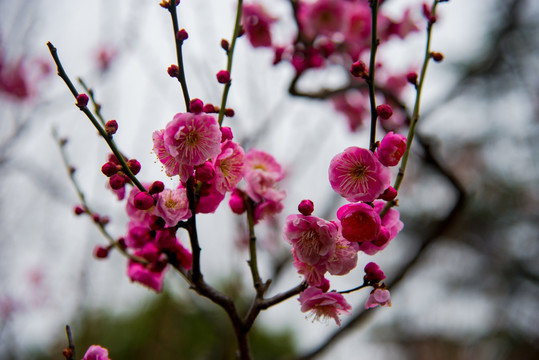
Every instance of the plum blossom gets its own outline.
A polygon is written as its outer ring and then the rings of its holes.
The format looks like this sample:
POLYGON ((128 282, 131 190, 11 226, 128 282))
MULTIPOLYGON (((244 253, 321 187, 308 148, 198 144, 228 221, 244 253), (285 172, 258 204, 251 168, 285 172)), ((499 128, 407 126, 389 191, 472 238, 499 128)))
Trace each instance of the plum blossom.
POLYGON ((246 192, 253 201, 258 202, 262 201, 265 198, 273 198, 280 197, 280 193, 284 193, 274 188, 276 183, 283 178, 283 173, 281 167, 271 155, 265 152, 255 149, 251 149, 246 153, 243 171, 243 175, 247 183, 246 192))
POLYGON ((357 266, 358 255, 357 255, 359 247, 357 243, 349 241, 342 237, 337 237, 335 252, 334 253, 327 263, 327 269, 330 274, 342 276, 347 274, 357 266))
POLYGON ((148 261, 149 264, 140 263, 133 260, 129 260, 127 274, 131 281, 137 282, 159 293, 162 289, 164 276, 166 267, 166 263, 159 262, 160 250, 152 243, 148 243, 139 250, 135 251, 134 255, 142 258, 148 261))
POLYGON ((376 152, 376 155, 382 164, 386 166, 394 166, 398 164, 406 149, 406 137, 400 134, 396 134, 392 130, 385 135, 380 144, 376 152))
MULTIPOLYGON (((381 225, 379 233, 373 240, 359 244, 359 250, 369 255, 373 255, 387 247, 392 239, 394 239, 402 229, 404 225, 400 220, 400 213, 394 208, 390 208, 381 220, 381 225)), ((385 206, 385 202, 381 200, 376 200, 374 203, 374 210, 379 214, 385 206)))
POLYGON ((344 2, 339 0, 319 0, 312 3, 300 2, 298 10, 298 18, 302 31, 309 36, 314 38, 318 34, 330 35, 341 30, 344 24, 345 8, 344 2))
POLYGON ((159 130, 153 133, 154 150, 160 161, 164 164, 166 173, 170 176, 179 174, 182 182, 186 182, 188 178, 192 175, 195 166, 203 164, 207 160, 215 156, 220 153, 221 134, 218 123, 214 116, 203 113, 179 113, 174 116, 172 121, 167 124, 164 130, 159 130))
POLYGON ((171 177, 179 174, 179 165, 175 158, 170 154, 165 146, 164 139, 164 129, 155 131, 152 135, 153 145, 153 150, 159 160, 164 166, 165 174, 171 177))
POLYGON ((299 274, 304 275, 305 280, 310 286, 319 287, 321 288, 324 284, 326 279, 325 280, 324 276, 327 271, 327 267, 325 263, 321 263, 313 265, 307 264, 298 259, 295 249, 293 247, 292 252, 294 260, 293 264, 299 274))
POLYGON ((370 241, 376 238, 380 230, 381 224, 381 220, 378 213, 370 205, 363 203, 354 203, 345 205, 338 209, 337 216, 341 223, 343 237, 350 241, 360 243, 370 241))
POLYGON ((336 244, 336 239, 338 235, 338 228, 336 224, 325 220, 315 216, 310 216, 291 214, 286 219, 284 233, 284 237, 293 247, 299 260, 309 265, 314 265, 330 259, 334 255, 336 244))
POLYGON ((342 325, 339 318, 340 314, 347 314, 351 309, 351 307, 340 293, 334 292, 324 292, 320 289, 316 287, 309 287, 299 295, 299 301, 301 305, 301 311, 306 312, 310 311, 316 321, 322 318, 333 318, 338 326, 342 325))
POLYGON ((191 216, 191 212, 189 208, 189 203, 187 196, 186 189, 182 187, 178 187, 176 190, 166 189, 159 193, 159 197, 155 209, 155 213, 165 220, 166 226, 172 227, 176 225, 179 221, 187 219, 191 216))
POLYGON ((222 193, 233 190, 237 184, 242 178, 242 173, 245 159, 245 155, 244 151, 240 145, 227 139, 226 141, 221 144, 221 153, 214 159, 215 177, 215 188, 222 193))
POLYGON ((371 292, 366 302, 365 307, 367 309, 372 308, 377 306, 381 306, 390 307, 391 305, 391 301, 390 294, 389 290, 385 289, 385 285, 382 285, 382 287, 376 288, 371 292))
POLYGON ((253 47, 269 47, 272 45, 271 30, 271 25, 277 20, 268 14, 262 5, 253 3, 254 4, 244 4, 242 8, 242 23, 249 41, 253 47))
POLYGON ((110 360, 108 352, 108 349, 104 348, 99 345, 91 345, 87 350, 82 360, 110 360))
POLYGON ((331 160, 329 168, 329 180, 333 190, 351 202, 356 202, 360 201, 371 202, 377 198, 390 185, 391 175, 391 171, 386 167, 382 165, 372 152, 367 149, 356 147, 350 147, 338 154, 331 160))

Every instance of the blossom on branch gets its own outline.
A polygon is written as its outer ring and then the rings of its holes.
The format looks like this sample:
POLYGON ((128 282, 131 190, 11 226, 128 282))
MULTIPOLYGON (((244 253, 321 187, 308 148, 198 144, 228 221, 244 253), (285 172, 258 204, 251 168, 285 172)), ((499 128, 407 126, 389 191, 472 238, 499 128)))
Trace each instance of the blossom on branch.
POLYGON ((306 312, 310 311, 315 320, 319 320, 321 318, 333 318, 339 327, 341 324, 339 316, 342 314, 347 314, 351 309, 351 307, 341 294, 336 292, 324 292, 320 289, 316 287, 309 287, 300 294, 298 299, 301 304, 301 311, 306 312))
POLYGON ((331 160, 329 168, 329 180, 333 190, 351 202, 359 202, 357 201, 372 202, 390 185, 391 177, 391 171, 381 163, 370 150, 357 147, 350 147, 338 154, 331 160))

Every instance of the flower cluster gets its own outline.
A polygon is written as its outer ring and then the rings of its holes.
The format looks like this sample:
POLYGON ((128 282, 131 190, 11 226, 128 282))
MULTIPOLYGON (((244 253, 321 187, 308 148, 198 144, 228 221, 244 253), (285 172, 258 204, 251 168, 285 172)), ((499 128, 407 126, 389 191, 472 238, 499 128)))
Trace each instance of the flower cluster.
MULTIPOLYGON (((336 211, 337 221, 328 221, 312 215, 313 209, 311 201, 302 201, 299 207, 300 214, 288 215, 284 229, 284 239, 292 245, 292 252, 296 269, 303 276, 310 287, 300 295, 302 311, 311 310, 319 317, 332 317, 339 324, 338 314, 348 312, 349 306, 340 293, 328 292, 330 285, 324 274, 345 275, 356 267, 359 251, 371 256, 384 249, 403 227, 398 210, 392 208, 384 209, 386 203, 383 199, 391 201, 397 196, 396 191, 390 186, 391 172, 388 166, 393 166, 398 163, 406 147, 406 140, 403 136, 390 132, 385 136, 376 152, 357 147, 349 147, 332 159, 329 166, 329 181, 334 191, 352 203, 345 204, 336 211)), ((366 304, 367 309, 376 305, 390 306, 389 291, 380 282, 385 277, 376 264, 370 263, 366 268, 365 284, 374 288, 366 304)))

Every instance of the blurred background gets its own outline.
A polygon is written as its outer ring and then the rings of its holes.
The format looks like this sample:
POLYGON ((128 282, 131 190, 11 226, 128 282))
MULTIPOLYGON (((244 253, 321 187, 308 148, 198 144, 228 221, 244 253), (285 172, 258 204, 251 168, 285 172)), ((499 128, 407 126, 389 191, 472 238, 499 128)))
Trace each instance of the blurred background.
MULTIPOLYGON (((73 215, 73 206, 79 203, 52 134, 53 129, 68 140, 66 150, 88 202, 97 212, 110 217, 109 231, 117 237, 125 233, 124 207, 105 186, 106 180, 99 170, 109 152, 89 121, 73 106, 74 100, 58 76, 45 44, 51 40, 72 80, 81 77, 94 91, 105 118, 118 120, 119 130, 114 138, 124 153, 142 162, 139 179, 168 181, 151 151, 151 132, 163 128, 175 113, 185 110, 180 88, 165 71, 176 60, 169 14, 154 1, 70 1, 62 0, 13 2, 0 0, 0 359, 59 359, 66 344, 65 325, 71 324, 79 359, 91 343, 109 347, 111 359, 232 359, 236 343, 223 312, 191 292, 181 277, 171 271, 166 276, 164 293, 157 295, 126 278, 126 259, 116 253, 101 261, 92 256, 94 245, 106 243, 90 219, 73 215)), ((445 54, 444 62, 430 65, 422 105, 423 113, 398 204, 405 228, 386 250, 374 256, 361 255, 356 270, 342 278, 332 279, 332 286, 340 291, 362 284, 363 265, 375 260, 385 271, 394 306, 363 312, 367 291, 347 296, 354 313, 343 317, 343 327, 307 320, 295 298, 261 313, 252 337, 255 359, 539 359, 539 161, 539 22, 539 3, 531 0, 451 0, 440 5, 432 48, 445 54)), ((290 96, 287 90, 294 73, 289 63, 272 66, 273 52, 267 49, 254 50, 245 40, 238 43, 229 104, 237 114, 226 123, 246 148, 255 147, 273 154, 288 173, 282 186, 287 192, 284 212, 272 222, 257 226, 262 277, 275 279, 270 292, 277 293, 296 285, 301 280, 291 265, 290 249, 281 236, 282 221, 307 197, 315 202, 315 215, 335 219, 335 210, 344 203, 328 186, 327 167, 331 158, 349 145, 368 146, 368 129, 350 133, 346 119, 329 102, 290 96)), ((230 38, 235 10, 234 1, 183 1, 179 8, 180 25, 190 33, 183 49, 190 95, 218 105, 222 88, 215 80, 215 74, 226 66, 226 57, 219 45, 222 38, 230 38)), ((215 214, 199 216, 202 264, 206 280, 241 301, 252 296, 246 262, 244 218, 232 215, 224 202, 215 214)), ((424 30, 381 52, 380 59, 400 69, 420 65, 425 39, 424 30)), ((261 1, 272 15, 281 18, 275 38, 284 43, 294 34, 288 1, 261 1)), ((417 20, 421 21, 421 0, 385 0, 389 14, 397 14, 410 5, 417 20)), ((312 73, 301 85, 313 88, 335 81, 332 71, 312 73)), ((404 95, 412 104, 413 91, 404 95)))

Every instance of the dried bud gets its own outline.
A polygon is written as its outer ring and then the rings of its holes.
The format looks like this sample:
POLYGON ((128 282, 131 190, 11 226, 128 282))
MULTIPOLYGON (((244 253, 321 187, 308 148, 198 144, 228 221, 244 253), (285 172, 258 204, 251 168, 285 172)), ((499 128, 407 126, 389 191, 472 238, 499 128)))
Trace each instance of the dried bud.
POLYGON ((229 43, 226 39, 222 39, 221 42, 221 48, 226 51, 230 50, 229 49, 229 43))
POLYGON ((180 44, 184 44, 183 43, 187 38, 188 40, 188 34, 186 30, 185 29, 181 29, 176 33, 176 37, 180 44))
POLYGON ((368 69, 366 65, 363 61, 359 60, 358 60, 351 65, 350 72, 354 77, 358 77, 360 78, 367 79, 369 75, 369 73, 368 69))
POLYGON ((431 55, 432 59, 436 62, 441 62, 444 58, 443 54, 439 52, 432 52, 431 55))
POLYGON ((203 101, 197 98, 190 100, 190 112, 197 114, 201 113, 203 111, 204 107, 204 105, 203 101))
POLYGON ((80 108, 86 107, 88 103, 89 99, 89 98, 86 94, 82 93, 78 95, 76 99, 76 106, 80 108))
POLYGON ((149 192, 151 195, 160 193, 161 192, 164 190, 164 183, 160 181, 155 181, 150 185, 149 190, 149 192))
POLYGON ((175 77, 176 79, 179 75, 179 68, 177 65, 173 64, 168 67, 167 72, 170 77, 175 77))
POLYGON ((227 117, 233 117, 235 114, 234 110, 230 108, 226 108, 224 114, 227 117))
POLYGON ((305 199, 307 200, 302 200, 298 206, 298 208, 299 212, 303 215, 308 216, 312 214, 314 210, 314 204, 311 200, 305 199))
POLYGON ((141 166, 139 162, 135 159, 129 159, 131 160, 127 161, 127 165, 129 169, 132 173, 134 175, 138 174, 141 168, 141 166))
POLYGON ((382 104, 378 106, 377 106, 376 110, 378 115, 381 119, 387 120, 388 119, 392 116, 393 112, 391 108, 388 104, 382 104))
POLYGON ((114 134, 117 132, 118 126, 117 121, 115 120, 110 120, 106 122, 105 126, 105 130, 106 132, 109 136, 114 134))
POLYGON ((230 74, 229 72, 225 70, 222 70, 218 72, 216 76, 219 83, 224 84, 230 82, 230 74))
POLYGON ((134 207, 140 210, 147 210, 154 206, 155 202, 152 196, 145 192, 141 192, 137 194, 136 194, 134 198, 134 207))

